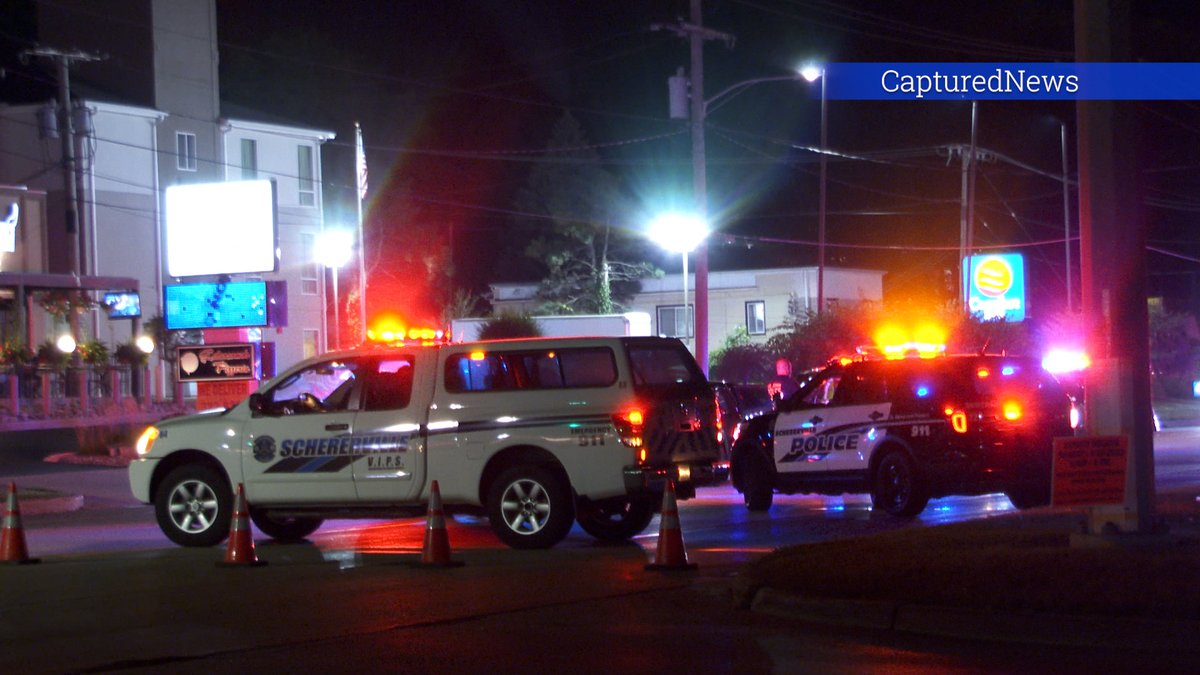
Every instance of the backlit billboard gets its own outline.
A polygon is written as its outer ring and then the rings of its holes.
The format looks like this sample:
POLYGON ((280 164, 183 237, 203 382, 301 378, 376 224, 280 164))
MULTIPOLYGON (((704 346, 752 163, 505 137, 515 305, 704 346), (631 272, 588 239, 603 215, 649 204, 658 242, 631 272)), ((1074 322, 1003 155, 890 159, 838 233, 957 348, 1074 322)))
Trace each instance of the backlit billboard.
POLYGON ((1003 319, 1010 321, 1021 321, 1025 319, 1026 307, 1025 274, 1022 254, 1013 253, 969 256, 963 260, 964 287, 968 289, 968 305, 971 313, 980 315, 984 320, 1003 319))
POLYGON ((271 272, 277 270, 277 254, 276 200, 274 183, 269 180, 254 180, 168 186, 165 191, 165 239, 167 272, 169 276, 180 277, 271 272))

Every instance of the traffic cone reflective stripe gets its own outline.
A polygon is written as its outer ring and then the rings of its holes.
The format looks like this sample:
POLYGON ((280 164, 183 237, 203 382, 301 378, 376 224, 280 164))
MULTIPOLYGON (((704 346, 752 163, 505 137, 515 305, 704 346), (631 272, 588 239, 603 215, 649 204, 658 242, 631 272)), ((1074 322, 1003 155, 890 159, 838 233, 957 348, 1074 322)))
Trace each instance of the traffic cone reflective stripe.
POLYGON ((690 570, 698 568, 696 564, 688 562, 680 525, 673 481, 668 481, 664 494, 660 517, 660 530, 657 546, 655 562, 646 566, 647 570, 690 570))
POLYGON ((224 566, 257 566, 266 565, 265 561, 261 561, 256 557, 243 483, 238 483, 226 554, 223 561, 217 564, 224 566))
POLYGON ((446 567, 461 566, 462 562, 451 560, 451 555, 448 535, 438 481, 434 480, 431 484, 424 544, 420 561, 420 565, 446 567))
POLYGON ((15 482, 10 482, 3 522, 3 529, 0 535, 0 562, 15 564, 27 564, 39 562, 39 559, 31 559, 28 554, 17 498, 15 482))

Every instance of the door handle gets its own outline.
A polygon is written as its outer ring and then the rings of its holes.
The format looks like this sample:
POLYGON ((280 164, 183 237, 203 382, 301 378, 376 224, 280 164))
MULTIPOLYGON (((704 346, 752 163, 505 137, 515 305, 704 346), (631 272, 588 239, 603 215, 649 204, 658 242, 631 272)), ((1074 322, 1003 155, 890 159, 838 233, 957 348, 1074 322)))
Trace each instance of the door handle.
POLYGON ((333 423, 325 425, 325 429, 328 431, 345 431, 349 429, 349 423, 333 423))

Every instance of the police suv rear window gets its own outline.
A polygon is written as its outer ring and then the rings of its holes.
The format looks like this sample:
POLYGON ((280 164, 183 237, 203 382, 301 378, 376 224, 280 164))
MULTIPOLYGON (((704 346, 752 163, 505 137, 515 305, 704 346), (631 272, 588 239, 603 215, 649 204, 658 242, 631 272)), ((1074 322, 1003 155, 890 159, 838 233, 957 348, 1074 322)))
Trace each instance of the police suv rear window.
POLYGON ((453 353, 447 358, 444 375, 445 389, 452 393, 516 390, 536 390, 611 386, 617 380, 617 373, 613 351, 603 347, 592 347, 523 351, 453 353))

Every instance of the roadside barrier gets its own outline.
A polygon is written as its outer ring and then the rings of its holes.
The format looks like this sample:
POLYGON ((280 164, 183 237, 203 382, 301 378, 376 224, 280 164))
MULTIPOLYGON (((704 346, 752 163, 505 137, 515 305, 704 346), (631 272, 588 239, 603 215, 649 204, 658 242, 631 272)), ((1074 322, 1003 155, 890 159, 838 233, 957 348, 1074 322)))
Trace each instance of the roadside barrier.
POLYGON ((258 559, 255 552, 247 505, 244 490, 244 484, 238 483, 226 553, 223 561, 216 563, 220 566, 260 566, 268 564, 258 559))
POLYGON ((697 565, 688 561, 681 530, 674 486, 674 481, 668 481, 664 493, 660 517, 660 530, 657 546, 655 562, 646 566, 647 570, 663 571, 678 570, 697 570, 697 565))
POLYGON ((448 535, 438 481, 434 480, 431 484, 424 544, 419 566, 452 567, 463 566, 464 562, 452 560, 448 535))
POLYGON ((6 506, 3 521, 3 529, 0 535, 0 562, 11 564, 28 564, 40 562, 41 560, 29 557, 17 499, 15 482, 10 482, 6 506))

